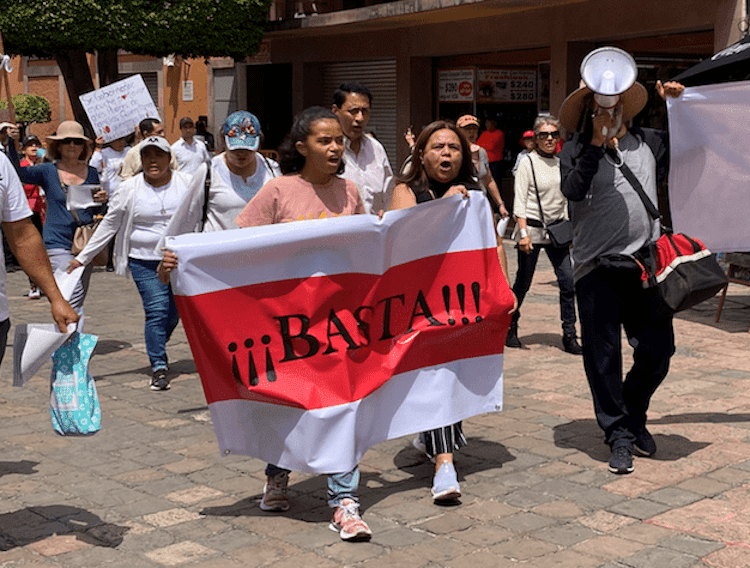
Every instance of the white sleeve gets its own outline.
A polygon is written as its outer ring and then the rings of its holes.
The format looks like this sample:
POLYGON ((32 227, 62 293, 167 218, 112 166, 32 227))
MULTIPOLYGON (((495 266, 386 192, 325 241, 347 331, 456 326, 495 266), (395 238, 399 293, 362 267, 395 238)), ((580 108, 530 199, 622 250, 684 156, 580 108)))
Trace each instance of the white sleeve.
POLYGON ((0 187, 2 202, 1 216, 0 221, 5 222, 15 222, 31 216, 32 214, 23 188, 20 180, 10 161, 4 153, 0 153, 0 187))

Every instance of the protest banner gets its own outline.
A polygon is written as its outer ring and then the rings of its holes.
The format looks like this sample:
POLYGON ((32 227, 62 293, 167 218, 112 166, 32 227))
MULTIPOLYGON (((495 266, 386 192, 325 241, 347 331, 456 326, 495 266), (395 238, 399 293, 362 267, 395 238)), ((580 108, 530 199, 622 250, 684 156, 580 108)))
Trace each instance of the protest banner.
POLYGON ((201 379, 222 453, 251 455, 289 469, 318 473, 349 471, 370 446, 385 440, 446 425, 485 412, 502 409, 502 353, 514 300, 499 266, 492 217, 484 195, 472 193, 471 198, 453 197, 386 214, 382 220, 369 214, 167 238, 167 247, 177 253, 180 263, 171 277, 177 303, 201 379))
POLYGON ((135 75, 96 90, 82 95, 79 98, 97 136, 101 136, 106 143, 133 133, 138 123, 145 118, 159 118, 158 112, 141 76, 135 75))
POLYGON ((747 145, 738 142, 745 136, 750 119, 750 81, 743 81, 687 88, 679 98, 666 98, 669 117, 670 151, 669 197, 674 229, 700 239, 713 252, 750 251, 750 226, 746 217, 750 204, 750 194, 747 190, 750 179, 750 162, 747 145))

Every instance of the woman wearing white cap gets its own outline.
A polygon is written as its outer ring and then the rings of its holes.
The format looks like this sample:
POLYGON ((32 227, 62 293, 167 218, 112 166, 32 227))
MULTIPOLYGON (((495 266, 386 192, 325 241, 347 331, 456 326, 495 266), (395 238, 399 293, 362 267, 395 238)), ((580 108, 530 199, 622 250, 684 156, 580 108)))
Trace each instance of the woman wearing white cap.
POLYGON ((187 197, 192 176, 170 169, 170 144, 163 137, 149 136, 140 145, 143 172, 123 182, 110 204, 109 210, 87 245, 70 263, 69 272, 79 266, 88 264, 107 244, 115 235, 116 272, 124 276, 129 268, 141 296, 145 313, 145 340, 152 371, 151 390, 169 390, 166 344, 179 319, 173 296, 170 287, 159 282, 156 269, 161 259, 154 251, 168 223, 180 204, 187 197))
MULTIPOLYGON (((91 140, 85 136, 83 127, 75 121, 64 121, 59 125, 56 135, 47 137, 49 144, 48 153, 55 162, 20 168, 21 180, 27 184, 39 185, 46 193, 47 210, 43 233, 43 238, 53 269, 66 268, 73 257, 71 250, 74 234, 78 226, 92 223, 100 208, 94 207, 83 210, 67 211, 67 187, 84 184, 99 185, 99 178, 95 169, 87 165, 91 152, 91 140)), ((83 315, 83 305, 90 278, 91 268, 85 270, 69 301, 71 305, 79 314, 83 315)), ((105 203, 108 198, 107 191, 99 191, 92 197, 96 203, 105 203)), ((79 321, 79 330, 83 325, 83 316, 79 321)))

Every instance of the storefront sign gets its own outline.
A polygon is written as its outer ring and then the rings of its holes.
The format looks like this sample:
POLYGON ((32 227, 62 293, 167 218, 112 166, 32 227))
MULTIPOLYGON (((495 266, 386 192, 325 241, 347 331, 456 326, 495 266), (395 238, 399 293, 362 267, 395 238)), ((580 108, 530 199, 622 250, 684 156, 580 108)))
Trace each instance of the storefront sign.
POLYGON ((478 103, 535 103, 537 99, 537 72, 532 70, 478 69, 478 103))
POLYGON ((474 102, 474 69, 446 69, 438 71, 438 98, 439 102, 474 102))

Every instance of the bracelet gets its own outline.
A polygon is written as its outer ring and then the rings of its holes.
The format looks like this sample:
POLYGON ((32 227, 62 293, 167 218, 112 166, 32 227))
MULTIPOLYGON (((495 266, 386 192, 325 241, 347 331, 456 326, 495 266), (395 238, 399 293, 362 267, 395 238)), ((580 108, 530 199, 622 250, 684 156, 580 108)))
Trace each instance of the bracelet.
POLYGON ((526 238, 529 236, 528 232, 526 228, 521 228, 519 232, 521 236, 521 238, 526 238))

